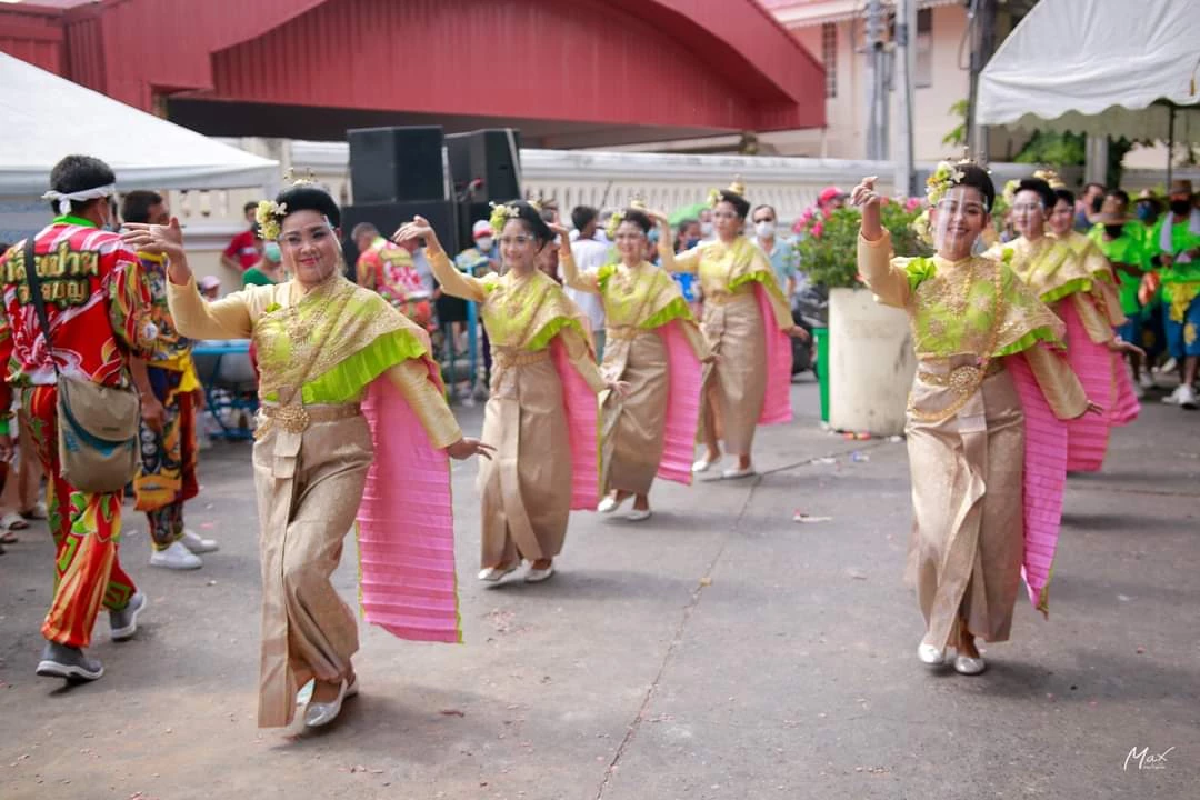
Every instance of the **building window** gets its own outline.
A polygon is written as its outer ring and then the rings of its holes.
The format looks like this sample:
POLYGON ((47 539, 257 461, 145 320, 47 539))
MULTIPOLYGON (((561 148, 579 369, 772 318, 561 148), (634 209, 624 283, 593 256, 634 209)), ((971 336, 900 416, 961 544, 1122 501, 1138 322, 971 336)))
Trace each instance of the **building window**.
POLYGON ((826 78, 826 98, 837 98, 837 23, 823 23, 821 29, 821 56, 826 78))
POLYGON ((913 82, 914 88, 927 88, 932 86, 933 64, 932 59, 933 49, 932 18, 933 14, 932 9, 927 8, 918 10, 915 44, 916 49, 913 82))

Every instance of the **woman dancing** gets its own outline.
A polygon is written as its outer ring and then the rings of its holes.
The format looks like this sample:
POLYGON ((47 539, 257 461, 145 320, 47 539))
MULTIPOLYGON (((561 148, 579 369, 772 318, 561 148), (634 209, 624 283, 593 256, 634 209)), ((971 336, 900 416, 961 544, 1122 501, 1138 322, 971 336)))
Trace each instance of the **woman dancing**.
POLYGON ((657 213, 660 231, 659 250, 662 268, 668 273, 698 273, 704 300, 702 329, 716 357, 704 367, 704 398, 701 417, 701 435, 707 453, 693 465, 693 472, 704 472, 722 459, 721 443, 738 457, 737 467, 723 472, 722 477, 732 479, 752 476, 751 448, 757 425, 790 421, 791 350, 787 336, 807 337, 807 332, 793 324, 787 300, 783 296, 766 255, 743 235, 750 204, 742 197, 746 189, 737 181, 729 189, 710 193, 717 239, 677 255, 673 251, 669 221, 657 213))
POLYGON ((259 727, 284 727, 292 722, 299 688, 314 680, 303 718, 310 728, 326 724, 338 716, 343 700, 359 690, 351 659, 358 648, 357 621, 329 580, 341 559, 344 535, 358 520, 363 610, 367 619, 403 639, 459 642, 447 456, 461 460, 491 450, 476 439, 465 439, 444 400, 437 365, 430 359, 428 335, 377 295, 342 278, 338 206, 326 191, 306 182, 284 190, 275 201, 261 204, 258 217, 264 239, 280 239, 284 266, 294 278, 281 284, 249 287, 217 301, 205 302, 198 292, 175 219, 168 225, 127 225, 126 241, 143 250, 156 250, 169 255, 169 306, 181 335, 199 339, 254 339, 258 352, 262 409, 253 452, 254 479, 258 498, 263 589, 259 727))
POLYGON ((961 674, 979 674, 986 667, 974 640, 1007 641, 1022 571, 1036 607, 1046 611, 1049 570, 1057 538, 1065 473, 1066 432, 1057 419, 1076 419, 1091 408, 1079 382, 1064 360, 1042 343, 1057 344, 1065 331, 1062 323, 1013 273, 1004 261, 972 256, 972 247, 989 222, 995 192, 987 172, 970 162, 943 164, 930 180, 931 225, 936 232, 937 255, 931 258, 891 259, 890 237, 880 222, 880 201, 871 178, 863 180, 851 197, 863 209, 857 260, 862 274, 881 302, 908 311, 919 362, 910 397, 908 435, 914 517, 911 563, 927 628, 918 649, 919 660, 932 666, 945 663, 948 647, 957 647, 954 669, 961 674))
MULTIPOLYGON (((1125 352, 1140 352, 1135 345, 1121 341, 1114 329, 1124 322, 1109 263, 1093 242, 1077 246, 1068 234, 1052 235, 1055 210, 1069 207, 1042 177, 1019 180, 1012 203, 1012 221, 1020 237, 1006 246, 1013 251, 1012 268, 1066 324, 1067 361, 1078 376, 1090 399, 1106 410, 1104 414, 1073 421, 1069 424, 1068 471, 1099 471, 1107 452, 1111 426, 1125 425, 1137 417, 1140 409, 1121 355, 1125 352)), ((1057 216, 1060 224, 1070 211, 1060 210, 1057 216)))
POLYGON ((600 371, 607 380, 628 382, 628 394, 607 393, 601 407, 602 473, 606 495, 597 510, 611 513, 633 495, 633 509, 626 519, 640 521, 650 518, 649 491, 655 476, 687 484, 691 483, 691 461, 699 418, 701 362, 709 359, 708 347, 675 280, 669 274, 646 261, 652 219, 643 209, 632 207, 611 216, 608 235, 615 241, 621 261, 581 274, 572 257, 565 229, 555 228, 562 236, 560 266, 566 286, 600 296, 607 322, 607 342, 600 371))
POLYGON ((400 228, 392 238, 399 243, 423 238, 432 269, 444 293, 479 303, 480 315, 489 336, 493 357, 490 394, 485 413, 482 438, 497 445, 496 459, 482 463, 478 484, 481 496, 481 581, 494 585, 528 559, 527 583, 544 581, 553 574, 553 560, 562 549, 571 509, 595 509, 599 496, 597 394, 607 388, 623 392, 624 386, 601 379, 578 308, 565 296, 560 285, 539 269, 539 256, 555 237, 536 207, 520 200, 495 207, 491 220, 499 242, 504 273, 477 278, 466 276, 454 268, 429 223, 420 216, 400 228))

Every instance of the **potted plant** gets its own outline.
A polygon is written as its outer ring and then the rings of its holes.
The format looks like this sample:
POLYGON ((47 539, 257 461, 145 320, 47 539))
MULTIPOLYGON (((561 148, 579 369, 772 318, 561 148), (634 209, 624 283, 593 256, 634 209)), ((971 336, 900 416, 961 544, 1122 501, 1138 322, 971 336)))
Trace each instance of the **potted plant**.
MULTIPOLYGON (((814 284, 829 292, 829 330, 817 334, 825 339, 820 350, 824 352, 825 363, 820 364, 824 416, 834 429, 894 436, 904 431, 907 395, 916 366, 906 313, 879 304, 859 279, 857 256, 860 216, 856 209, 843 208, 826 212, 807 213, 802 220, 801 238, 797 244, 800 267, 814 284)), ((921 242, 918 221, 923 211, 921 200, 885 200, 881 208, 883 225, 890 231, 895 255, 911 257, 928 255, 930 251, 921 242)))

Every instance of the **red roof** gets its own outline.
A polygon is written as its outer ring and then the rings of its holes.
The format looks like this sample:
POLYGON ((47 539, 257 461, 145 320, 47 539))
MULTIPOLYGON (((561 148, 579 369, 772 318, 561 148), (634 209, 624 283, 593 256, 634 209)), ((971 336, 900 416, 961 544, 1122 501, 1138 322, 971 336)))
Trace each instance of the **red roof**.
POLYGON ((816 60, 755 0, 424 0, 127 0, 103 0, 65 11, 32 13, 25 4, 0 7, 0 48, 135 106, 152 111, 160 99, 168 99, 171 118, 212 134, 343 138, 345 129, 366 124, 441 124, 449 130, 505 125, 520 127, 528 141, 552 147, 743 130, 772 130, 824 126, 824 73, 816 60), (49 32, 57 25, 58 64, 48 53, 49 32), (141 20, 155 18, 155 36, 146 36, 141 20))

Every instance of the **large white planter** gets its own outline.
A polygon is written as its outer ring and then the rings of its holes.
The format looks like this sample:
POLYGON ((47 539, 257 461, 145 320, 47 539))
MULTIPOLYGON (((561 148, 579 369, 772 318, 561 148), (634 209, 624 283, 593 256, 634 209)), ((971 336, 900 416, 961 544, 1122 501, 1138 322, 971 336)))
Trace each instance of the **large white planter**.
POLYGON ((906 420, 907 397, 916 368, 916 361, 906 312, 880 304, 868 289, 835 289, 830 292, 829 309, 830 363, 829 368, 830 394, 829 424, 835 429, 887 436, 903 433, 906 420))

